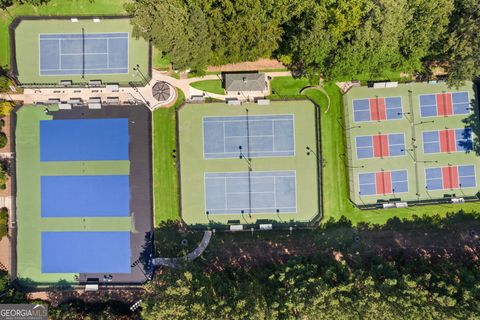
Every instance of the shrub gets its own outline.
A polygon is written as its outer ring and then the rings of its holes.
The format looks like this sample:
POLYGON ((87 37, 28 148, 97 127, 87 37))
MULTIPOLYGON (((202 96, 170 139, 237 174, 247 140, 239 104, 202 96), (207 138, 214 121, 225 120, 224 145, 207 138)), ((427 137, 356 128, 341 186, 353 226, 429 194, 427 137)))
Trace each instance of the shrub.
POLYGON ((0 239, 8 233, 8 209, 4 207, 0 209, 0 239))
POLYGON ((0 148, 4 148, 7 145, 8 139, 5 133, 4 132, 0 132, 0 148))

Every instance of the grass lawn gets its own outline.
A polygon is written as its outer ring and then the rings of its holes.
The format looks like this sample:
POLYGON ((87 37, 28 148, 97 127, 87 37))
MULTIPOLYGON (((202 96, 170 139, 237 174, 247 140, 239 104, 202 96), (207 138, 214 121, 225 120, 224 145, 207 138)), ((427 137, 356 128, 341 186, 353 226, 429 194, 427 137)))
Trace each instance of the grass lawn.
POLYGON ((162 222, 170 220, 179 220, 180 216, 178 188, 178 182, 176 162, 172 157, 172 150, 176 149, 176 109, 183 103, 185 98, 183 92, 177 89, 178 97, 174 106, 167 108, 159 108, 153 112, 153 160, 154 182, 154 196, 155 228, 162 222))
POLYGON ((443 216, 448 212, 455 212, 461 210, 468 212, 476 212, 480 210, 480 204, 476 203, 472 203, 460 205, 441 205, 421 206, 402 209, 376 210, 363 211, 353 206, 348 197, 348 178, 345 165, 339 156, 340 154, 344 153, 344 133, 338 118, 342 116, 342 96, 340 90, 333 82, 328 82, 324 88, 330 97, 331 103, 328 113, 324 113, 327 100, 324 94, 318 90, 314 89, 307 90, 304 94, 321 106, 322 155, 325 165, 323 169, 323 197, 324 217, 322 222, 326 222, 331 218, 337 220, 343 216, 345 216, 355 224, 363 222, 383 224, 389 219, 394 217, 403 218, 411 218, 414 216, 433 215, 438 214, 443 216))
POLYGON ((281 77, 274 77, 270 82, 271 98, 285 98, 300 97, 300 90, 311 83, 305 78, 295 79, 291 77, 287 76, 283 76, 281 77))
POLYGON ((15 16, 26 15, 44 15, 48 16, 61 15, 120 15, 126 13, 123 6, 129 0, 67 0, 50 0, 47 4, 36 7, 26 4, 9 6, 7 10, 0 10, 0 65, 5 66, 9 65, 10 53, 8 27, 15 16))
POLYGON ((203 80, 195 82, 194 82, 190 84, 193 88, 207 92, 221 95, 225 94, 224 90, 222 86, 221 80, 203 80))
POLYGON ((171 64, 170 60, 163 56, 161 52, 153 46, 152 51, 153 49, 152 56, 153 54, 152 60, 152 64, 154 69, 161 70, 169 70, 171 66, 171 64))

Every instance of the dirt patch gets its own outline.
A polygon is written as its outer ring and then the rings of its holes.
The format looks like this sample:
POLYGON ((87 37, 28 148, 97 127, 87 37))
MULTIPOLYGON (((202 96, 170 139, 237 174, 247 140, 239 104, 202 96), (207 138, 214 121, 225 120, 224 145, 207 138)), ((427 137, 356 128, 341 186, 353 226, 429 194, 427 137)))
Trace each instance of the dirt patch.
POLYGON ((94 292, 86 292, 83 290, 68 289, 52 291, 45 291, 31 292, 26 295, 29 300, 38 300, 49 301, 54 306, 56 306, 63 302, 77 299, 82 300, 87 303, 91 302, 92 303, 110 300, 120 301, 128 304, 132 304, 139 300, 144 293, 144 289, 130 289, 128 290, 119 288, 115 290, 104 289, 94 292))
POLYGON ((0 243, 0 269, 4 271, 6 271, 10 273, 11 269, 11 252, 12 254, 11 245, 11 241, 9 237, 5 236, 1 238, 0 243))
POLYGON ((207 69, 208 72, 215 72, 236 71, 254 71, 259 70, 282 69, 287 69, 282 63, 277 60, 273 59, 260 59, 256 61, 254 61, 237 63, 233 64, 229 64, 218 66, 209 66, 207 69))

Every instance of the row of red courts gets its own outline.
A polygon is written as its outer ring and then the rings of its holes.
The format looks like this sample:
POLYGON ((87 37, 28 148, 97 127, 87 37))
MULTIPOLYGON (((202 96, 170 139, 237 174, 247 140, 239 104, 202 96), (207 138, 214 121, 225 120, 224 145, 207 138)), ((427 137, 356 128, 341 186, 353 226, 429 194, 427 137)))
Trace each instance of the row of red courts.
MULTIPOLYGON (((434 94, 425 94, 419 96, 420 110, 421 117, 428 117, 445 116, 469 114, 471 111, 469 92, 445 92, 434 94)), ((401 119, 406 112, 403 109, 402 97, 371 97, 373 98, 353 99, 354 122, 377 121, 401 119)))

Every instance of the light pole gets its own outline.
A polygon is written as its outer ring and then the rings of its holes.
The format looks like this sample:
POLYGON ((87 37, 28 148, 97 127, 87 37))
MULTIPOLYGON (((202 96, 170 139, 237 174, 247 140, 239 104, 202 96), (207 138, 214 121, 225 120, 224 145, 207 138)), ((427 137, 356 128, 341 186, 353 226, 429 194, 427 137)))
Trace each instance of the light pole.
POLYGON ((413 124, 413 120, 406 116, 409 115, 409 117, 411 113, 409 112, 398 112, 397 115, 403 115, 407 120, 409 122, 412 124, 413 124))
POLYGON ((358 194, 359 194, 359 198, 363 205, 366 207, 366 205, 363 200, 362 198, 361 191, 359 191, 358 194))
POLYGON ((146 104, 148 106, 150 106, 150 102, 143 96, 137 87, 133 82, 129 82, 130 86, 139 94, 146 104))
POLYGON ((148 80, 144 75, 142 71, 141 72, 140 67, 138 63, 135 68, 134 66, 133 69, 133 70, 138 72, 144 80, 145 81, 145 85, 148 84, 149 81, 148 80))
POLYGON ((362 128, 361 127, 360 125, 353 126, 346 128, 345 127, 342 122, 341 119, 342 121, 342 117, 338 117, 340 118, 337 118, 337 121, 344 130, 349 130, 358 128, 362 128))
POLYGON ((245 155, 242 151, 242 147, 241 145, 237 148, 239 148, 239 159, 244 159, 246 162, 248 166, 250 172, 251 170, 252 172, 252 166, 251 159, 245 156, 245 155))
POLYGON ((348 164, 347 159, 345 155, 346 154, 340 154, 339 157, 341 157, 343 160, 346 167, 354 169, 355 168, 364 168, 364 165, 360 166, 352 166, 348 164))
POLYGON ((399 151, 406 152, 407 152, 414 161, 415 162, 417 162, 416 158, 409 152, 414 152, 414 151, 413 147, 412 149, 402 149, 399 151))

